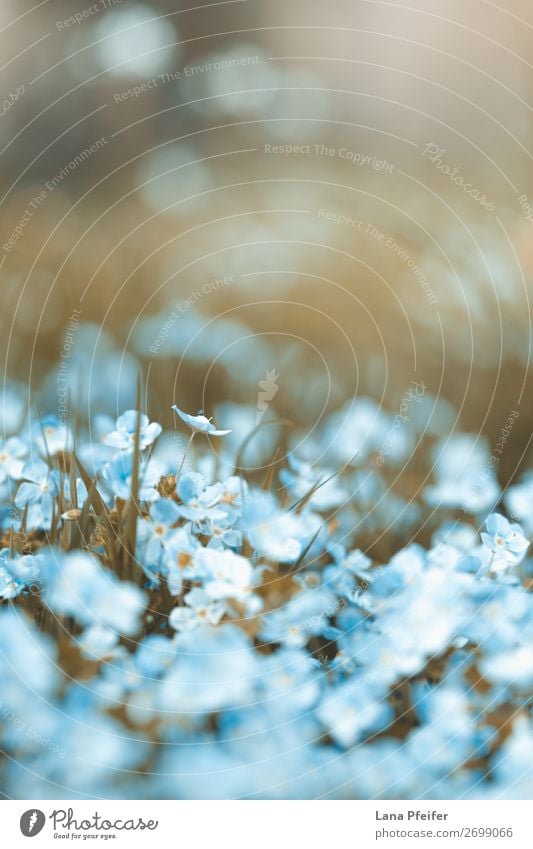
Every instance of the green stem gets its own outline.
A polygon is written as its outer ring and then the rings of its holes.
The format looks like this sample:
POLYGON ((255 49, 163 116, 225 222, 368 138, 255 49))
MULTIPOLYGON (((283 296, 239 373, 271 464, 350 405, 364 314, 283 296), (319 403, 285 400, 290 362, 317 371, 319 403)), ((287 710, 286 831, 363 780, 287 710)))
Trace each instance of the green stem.
POLYGON ((176 485, 177 485, 188 453, 193 441, 196 431, 193 430, 190 437, 184 452, 179 468, 176 475, 176 485))

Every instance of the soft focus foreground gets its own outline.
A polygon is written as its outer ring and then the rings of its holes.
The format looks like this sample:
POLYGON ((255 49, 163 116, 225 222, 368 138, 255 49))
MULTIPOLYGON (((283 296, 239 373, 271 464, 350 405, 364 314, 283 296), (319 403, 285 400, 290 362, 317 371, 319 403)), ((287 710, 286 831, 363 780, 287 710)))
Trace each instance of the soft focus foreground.
MULTIPOLYGON (((26 798, 72 797, 449 798, 527 798, 531 792, 531 740, 528 734, 527 694, 533 681, 530 646, 532 624, 531 561, 525 558, 532 525, 533 478, 526 477, 501 497, 485 442, 463 434, 448 438, 429 426, 433 404, 417 384, 406 402, 411 412, 409 432, 367 398, 327 417, 310 440, 291 432, 289 457, 265 462, 261 485, 238 471, 242 450, 231 431, 218 431, 205 415, 191 416, 176 408, 189 437, 165 433, 145 415, 129 409, 115 423, 101 416, 88 429, 24 419, 2 448, 3 547, 0 573, 3 743, 7 753, 2 780, 10 795, 26 798), (394 491, 393 482, 417 440, 420 445, 409 498, 394 491), (420 525, 431 542, 427 548, 410 541, 420 525), (523 527, 492 511, 496 505, 525 522, 523 527), (429 465, 436 469, 433 482, 426 480, 429 465)), ((246 443, 258 465, 265 448, 258 436, 282 425, 262 419, 246 443)), ((239 413, 229 411, 219 425, 238 423, 239 413)))

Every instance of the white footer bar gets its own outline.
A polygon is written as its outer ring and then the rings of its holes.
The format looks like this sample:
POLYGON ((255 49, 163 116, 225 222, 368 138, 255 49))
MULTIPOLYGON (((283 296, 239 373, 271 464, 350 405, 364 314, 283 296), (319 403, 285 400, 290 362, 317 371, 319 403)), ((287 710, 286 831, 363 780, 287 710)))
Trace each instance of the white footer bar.
POLYGON ((0 826, 3 846, 45 847, 77 844, 122 847, 160 846, 175 847, 250 849, 282 849, 286 847, 304 847, 308 849, 366 849, 371 846, 421 848, 444 847, 532 849, 531 802, 500 801, 496 802, 458 801, 419 802, 399 801, 381 802, 365 801, 59 801, 7 801, 0 803, 0 826))

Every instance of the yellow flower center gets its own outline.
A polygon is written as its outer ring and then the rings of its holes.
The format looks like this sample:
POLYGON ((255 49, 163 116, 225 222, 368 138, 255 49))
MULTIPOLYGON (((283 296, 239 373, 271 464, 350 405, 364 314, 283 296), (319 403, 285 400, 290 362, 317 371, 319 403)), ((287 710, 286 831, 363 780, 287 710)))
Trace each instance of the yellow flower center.
POLYGON ((183 569, 188 566, 192 559, 190 555, 184 552, 180 552, 177 557, 177 563, 180 568, 183 569))

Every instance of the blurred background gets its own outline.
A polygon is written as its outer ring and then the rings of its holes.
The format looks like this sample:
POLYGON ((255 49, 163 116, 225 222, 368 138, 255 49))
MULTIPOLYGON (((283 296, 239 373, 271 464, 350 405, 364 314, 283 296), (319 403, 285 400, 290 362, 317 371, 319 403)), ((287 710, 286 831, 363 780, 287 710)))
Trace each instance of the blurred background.
POLYGON ((2 75, 0 136, 1 352, 6 393, 14 381, 29 387, 28 400, 49 414, 57 411, 62 380, 83 409, 115 415, 134 402, 137 370, 142 365, 152 417, 169 426, 171 403, 223 419, 227 404, 256 406, 260 384, 273 370, 277 387, 271 409, 309 432, 328 414, 353 397, 370 396, 394 412, 414 379, 439 401, 449 429, 483 433, 494 445, 512 409, 520 412, 498 471, 504 484, 527 464, 532 419, 527 370, 530 358, 533 201, 532 137, 533 13, 526 0, 456 2, 452 0, 336 0, 332 2, 236 0, 215 3, 51 0, 35 3, 3 0, 0 12, 2 75))

